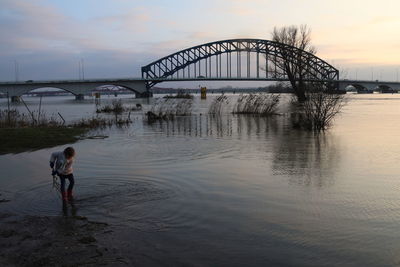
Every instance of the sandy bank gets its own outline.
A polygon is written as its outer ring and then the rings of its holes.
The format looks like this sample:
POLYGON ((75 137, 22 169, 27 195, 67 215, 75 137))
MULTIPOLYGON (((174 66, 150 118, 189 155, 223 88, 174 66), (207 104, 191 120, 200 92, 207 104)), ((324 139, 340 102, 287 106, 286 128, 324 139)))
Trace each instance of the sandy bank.
POLYGON ((120 256, 115 248, 105 240, 110 240, 113 231, 109 229, 108 225, 104 223, 91 221, 84 217, 78 216, 67 217, 63 216, 46 217, 32 216, 22 216, 10 214, 0 213, 0 259, 0 266, 96 266, 100 265, 105 266, 126 266, 130 265, 129 261, 120 256))

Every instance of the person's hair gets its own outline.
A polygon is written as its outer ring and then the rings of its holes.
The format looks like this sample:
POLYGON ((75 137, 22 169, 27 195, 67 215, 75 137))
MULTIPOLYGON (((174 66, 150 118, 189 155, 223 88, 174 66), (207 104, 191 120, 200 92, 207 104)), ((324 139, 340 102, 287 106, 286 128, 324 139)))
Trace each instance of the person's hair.
POLYGON ((73 157, 74 155, 75 157, 75 151, 73 147, 68 147, 64 150, 64 154, 67 159, 69 159, 73 157))

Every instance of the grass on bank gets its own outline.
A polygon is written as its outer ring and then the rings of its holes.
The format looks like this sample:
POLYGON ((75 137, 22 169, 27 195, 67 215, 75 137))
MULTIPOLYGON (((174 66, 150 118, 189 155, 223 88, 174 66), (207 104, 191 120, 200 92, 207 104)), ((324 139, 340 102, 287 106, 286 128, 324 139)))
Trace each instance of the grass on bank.
POLYGON ((16 110, 0 110, 0 154, 17 153, 52 147, 60 145, 73 143, 83 138, 90 130, 114 126, 121 127, 132 123, 130 117, 117 116, 116 114, 115 118, 104 118, 97 116, 90 118, 84 118, 69 125, 64 125, 65 121, 62 121, 54 116, 48 116, 44 113, 40 114, 29 112, 29 114, 22 113, 16 110))
POLYGON ((86 128, 57 127, 27 127, 25 128, 0 128, 0 154, 17 153, 52 147, 65 144, 73 143, 79 140, 81 135, 82 136, 90 129, 86 128))

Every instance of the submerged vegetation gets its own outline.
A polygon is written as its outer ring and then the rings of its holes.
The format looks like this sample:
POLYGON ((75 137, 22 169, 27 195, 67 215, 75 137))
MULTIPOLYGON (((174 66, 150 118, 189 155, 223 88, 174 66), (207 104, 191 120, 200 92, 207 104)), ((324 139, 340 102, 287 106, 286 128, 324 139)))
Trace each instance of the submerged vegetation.
MULTIPOLYGON (((60 113, 49 115, 44 112, 27 110, 26 114, 15 109, 0 110, 0 137, 2 141, 0 145, 0 154, 13 153, 55 146, 75 142, 80 139, 91 130, 107 127, 128 125, 133 122, 130 117, 132 110, 139 110, 143 107, 139 104, 132 108, 125 107, 120 99, 96 110, 97 113, 106 112, 114 115, 102 117, 98 115, 88 118, 83 118, 74 122, 67 123, 60 113)), ((345 95, 337 94, 328 94, 322 85, 310 85, 306 93, 306 100, 300 103, 297 99, 291 104, 296 105, 296 110, 292 113, 291 120, 293 127, 309 131, 324 131, 332 125, 333 120, 345 103, 345 95)), ((281 98, 279 94, 263 93, 249 93, 230 98, 224 94, 214 97, 208 109, 208 114, 216 116, 226 113, 265 116, 277 115, 277 109, 281 98)), ((172 120, 178 116, 188 116, 192 114, 193 98, 159 98, 147 111, 144 117, 150 123, 162 120, 172 120)))
POLYGON ((267 94, 259 93, 257 94, 241 94, 238 99, 233 111, 234 114, 255 114, 265 116, 276 114, 277 107, 280 100, 280 94, 267 94))
POLYGON ((330 127, 335 116, 338 114, 345 103, 345 99, 344 95, 340 94, 332 94, 326 93, 321 90, 314 90, 306 92, 306 101, 300 103, 299 110, 292 118, 292 123, 295 128, 301 128, 307 130, 320 132, 325 130, 330 127))
MULTIPOLYGON (((306 93, 306 100, 302 102, 298 101, 297 97, 292 100, 292 105, 297 105, 296 111, 292 113, 291 120, 293 127, 309 131, 315 131, 317 132, 326 130, 331 126, 334 118, 338 114, 345 103, 345 96, 342 94, 335 94, 331 93, 322 85, 317 85, 308 85, 306 93)), ((280 94, 258 93, 257 94, 252 93, 248 94, 241 94, 234 104, 232 114, 241 114, 265 116, 270 116, 276 114, 280 98, 280 94)), ((223 94, 213 99, 210 105, 208 113, 214 115, 218 115, 223 113, 226 107, 229 107, 230 99, 225 95, 223 94)))
POLYGON ((105 105, 96 109, 96 113, 112 113, 121 114, 125 109, 123 105, 121 100, 113 100, 111 104, 107 105, 105 105))
POLYGON ((96 113, 107 113, 122 114, 123 112, 130 111, 138 111, 142 109, 142 108, 141 104, 136 104, 136 106, 131 108, 125 107, 122 102, 121 100, 113 100, 111 104, 105 105, 100 107, 96 109, 96 113))
POLYGON ((214 98, 209 107, 208 113, 213 115, 217 115, 222 113, 224 109, 224 107, 228 105, 229 103, 228 97, 224 94, 223 94, 219 96, 215 98, 214 98))
MULTIPOLYGON (((258 93, 251 93, 249 94, 241 94, 238 98, 234 104, 232 112, 234 114, 244 114, 253 115, 268 116, 276 114, 276 112, 280 99, 280 94, 258 93)), ((216 115, 220 114, 224 111, 224 107, 228 106, 230 102, 226 95, 222 94, 222 95, 215 98, 213 100, 209 107, 208 113, 211 114, 216 115)))
POLYGON ((193 99, 193 95, 192 95, 188 93, 184 93, 183 91, 177 91, 179 92, 175 95, 167 95, 163 97, 166 98, 171 98, 186 99, 193 99))
POLYGON ((146 113, 147 121, 152 122, 159 120, 169 120, 173 119, 177 116, 186 116, 191 115, 192 111, 193 99, 183 99, 163 98, 159 99, 151 106, 150 110, 146 113))
POLYGON ((116 119, 98 117, 84 118, 83 118, 78 121, 71 124, 71 127, 73 127, 91 129, 99 128, 110 127, 114 125, 121 126, 130 124, 132 122, 129 116, 126 118, 116 116, 116 119))

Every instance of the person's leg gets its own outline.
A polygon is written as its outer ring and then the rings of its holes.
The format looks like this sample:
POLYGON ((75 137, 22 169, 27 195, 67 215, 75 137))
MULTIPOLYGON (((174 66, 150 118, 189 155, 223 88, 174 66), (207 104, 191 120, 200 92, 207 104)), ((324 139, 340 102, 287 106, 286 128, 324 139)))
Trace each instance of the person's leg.
POLYGON ((74 178, 73 174, 71 174, 67 176, 68 180, 69 180, 69 184, 67 194, 68 198, 70 198, 70 200, 73 196, 72 197, 72 192, 74 184, 74 178))
POLYGON ((63 175, 59 175, 60 181, 60 189, 62 197, 63 200, 67 200, 67 196, 65 190, 65 176, 63 175))

